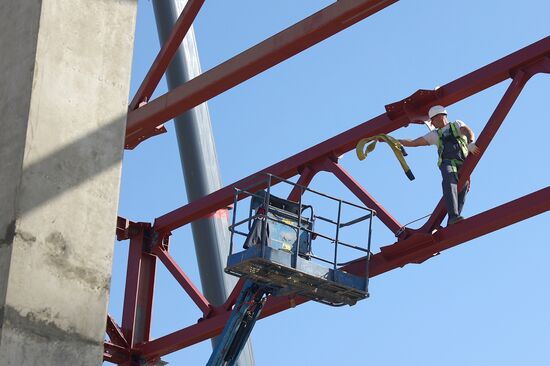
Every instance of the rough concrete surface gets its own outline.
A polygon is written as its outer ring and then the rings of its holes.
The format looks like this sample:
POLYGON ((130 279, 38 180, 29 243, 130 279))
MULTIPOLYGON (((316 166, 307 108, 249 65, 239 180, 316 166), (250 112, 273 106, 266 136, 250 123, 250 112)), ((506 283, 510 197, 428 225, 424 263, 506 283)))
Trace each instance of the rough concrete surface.
MULTIPOLYGON (((20 3, 12 2, 0 2, 0 50, 3 50, 0 59, 0 127, 2 131, 0 135, 0 304, 4 304, 11 256, 11 245, 15 230, 15 219, 16 193, 20 180, 28 115, 29 110, 38 30, 40 7, 30 1, 21 1, 20 3), (26 19, 25 25, 17 19, 26 19)), ((0 326, 0 337, 2 331, 0 326)))
POLYGON ((0 265, 0 365, 100 365, 101 361, 112 261, 112 256, 129 85, 137 0, 23 0, 0 2, 0 98, 0 265))

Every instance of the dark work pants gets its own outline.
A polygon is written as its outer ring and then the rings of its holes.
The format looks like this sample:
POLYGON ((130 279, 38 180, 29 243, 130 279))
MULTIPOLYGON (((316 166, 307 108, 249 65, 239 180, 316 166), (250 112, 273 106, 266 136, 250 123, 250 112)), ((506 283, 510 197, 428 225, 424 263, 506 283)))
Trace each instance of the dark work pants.
POLYGON ((452 220, 461 214, 462 210, 469 187, 469 180, 465 185, 462 191, 458 194, 458 179, 457 174, 453 171, 453 167, 450 161, 444 159, 441 164, 440 169, 442 176, 442 185, 443 195, 447 210, 448 216, 448 220, 452 220))

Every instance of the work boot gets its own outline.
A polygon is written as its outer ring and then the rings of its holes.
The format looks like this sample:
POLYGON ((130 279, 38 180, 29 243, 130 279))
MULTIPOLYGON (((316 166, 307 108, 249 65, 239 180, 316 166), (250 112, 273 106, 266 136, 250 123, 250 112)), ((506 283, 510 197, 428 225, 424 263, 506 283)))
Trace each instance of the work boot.
POLYGON ((448 220, 448 222, 447 226, 449 226, 457 223, 465 219, 464 218, 464 217, 460 215, 448 220))

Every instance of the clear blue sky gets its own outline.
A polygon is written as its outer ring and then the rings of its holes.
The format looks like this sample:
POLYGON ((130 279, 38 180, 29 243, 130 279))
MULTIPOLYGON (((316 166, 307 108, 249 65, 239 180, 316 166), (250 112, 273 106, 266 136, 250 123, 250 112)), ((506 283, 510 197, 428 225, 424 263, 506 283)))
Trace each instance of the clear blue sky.
MULTIPOLYGON (((224 186, 385 112, 384 105, 401 99, 418 90, 442 85, 549 35, 549 0, 503 1, 403 0, 210 101, 209 105, 224 186), (264 135, 273 137, 265 144, 264 135)), ((371 298, 352 307, 334 308, 311 302, 260 321, 252 333, 256 365, 329 365, 344 364, 428 366, 501 365, 550 365, 550 294, 548 290, 550 244, 548 229, 550 214, 544 214, 449 250, 421 265, 410 265, 372 279, 371 298)), ((472 215, 547 186, 550 181, 545 142, 550 119, 548 112, 549 76, 540 74, 530 81, 472 176, 472 186, 463 214, 472 215)), ((246 1, 207 1, 197 19, 195 27, 203 70, 207 70, 331 3, 327 1, 246 1)), ((149 221, 186 203, 186 199, 173 125, 168 123, 169 133, 156 137, 125 153, 119 214, 135 221, 149 221)), ((440 176, 436 166, 437 154, 433 147, 409 149, 409 163, 417 179, 409 183, 386 146, 381 146, 362 163, 350 152, 340 162, 403 224, 430 213, 441 196, 440 176)), ((164 268, 159 264, 152 336, 157 337, 194 323, 201 315, 164 268)), ((159 49, 151 2, 140 0, 131 89, 134 93, 159 49)), ((450 119, 462 119, 479 134, 510 81, 505 82, 448 108, 450 119)), ((198 275, 190 227, 174 231, 171 248, 180 265, 198 283, 198 275)), ((110 312, 120 319, 128 244, 116 243, 110 312)), ((210 342, 204 342, 164 358, 173 365, 204 365, 211 353, 210 342)), ((335 179, 320 175, 311 187, 343 198, 354 199, 335 179)), ((394 242, 393 234, 378 222, 373 235, 375 249, 394 242)), ((394 137, 416 137, 428 132, 424 126, 414 126, 395 131, 394 137)), ((157 92, 164 93, 167 85, 163 82, 157 92)))

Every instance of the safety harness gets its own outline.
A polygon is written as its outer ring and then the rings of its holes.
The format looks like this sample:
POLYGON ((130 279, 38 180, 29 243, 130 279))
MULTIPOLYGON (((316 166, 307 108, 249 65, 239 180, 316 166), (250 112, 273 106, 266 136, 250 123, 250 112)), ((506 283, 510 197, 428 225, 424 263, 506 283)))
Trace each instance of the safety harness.
POLYGON ((388 144, 392 150, 394 154, 398 160, 403 170, 407 176, 411 181, 415 179, 413 174, 405 160, 404 156, 407 156, 407 154, 401 143, 394 138, 388 135, 384 134, 380 134, 378 135, 366 138, 360 140, 356 146, 356 153, 359 159, 360 160, 364 160, 367 156, 370 153, 374 150, 378 141, 384 142, 388 144), (370 142, 370 143, 365 150, 365 145, 370 142))
POLYGON ((444 159, 450 162, 452 171, 458 178, 458 171, 461 166, 468 155, 467 139, 460 134, 459 126, 456 121, 450 123, 448 128, 444 133, 443 129, 437 129, 438 136, 438 140, 437 144, 439 157, 438 162, 438 166, 441 166, 444 159))

